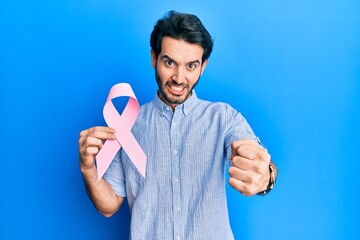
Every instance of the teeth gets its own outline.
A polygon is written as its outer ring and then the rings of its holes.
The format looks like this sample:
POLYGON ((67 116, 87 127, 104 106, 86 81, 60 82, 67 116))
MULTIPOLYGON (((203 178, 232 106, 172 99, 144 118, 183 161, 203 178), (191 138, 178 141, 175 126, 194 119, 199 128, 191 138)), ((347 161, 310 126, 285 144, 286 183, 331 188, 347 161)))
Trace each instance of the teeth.
POLYGON ((183 90, 183 87, 181 87, 171 86, 171 88, 172 90, 179 91, 179 92, 183 90))

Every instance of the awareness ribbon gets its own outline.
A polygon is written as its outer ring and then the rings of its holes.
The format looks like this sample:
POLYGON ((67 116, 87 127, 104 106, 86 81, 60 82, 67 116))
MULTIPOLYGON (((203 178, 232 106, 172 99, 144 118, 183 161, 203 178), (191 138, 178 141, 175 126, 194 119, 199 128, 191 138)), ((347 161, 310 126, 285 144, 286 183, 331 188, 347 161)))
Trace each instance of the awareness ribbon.
POLYGON ((115 85, 111 88, 103 109, 103 116, 108 126, 113 128, 117 131, 115 132, 116 140, 107 140, 96 156, 96 163, 98 175, 98 180, 100 180, 106 171, 116 154, 120 149, 122 147, 132 162, 145 179, 146 165, 147 157, 130 130, 134 124, 139 113, 140 107, 135 95, 130 85, 126 83, 120 83, 115 85), (111 100, 118 97, 130 97, 121 115, 120 115, 111 100))

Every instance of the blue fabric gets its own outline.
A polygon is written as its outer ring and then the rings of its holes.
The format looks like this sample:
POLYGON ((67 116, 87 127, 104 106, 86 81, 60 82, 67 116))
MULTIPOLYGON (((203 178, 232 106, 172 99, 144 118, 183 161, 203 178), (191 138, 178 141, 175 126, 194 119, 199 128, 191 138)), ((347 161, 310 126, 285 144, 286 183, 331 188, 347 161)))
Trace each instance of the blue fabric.
POLYGON ((132 129, 133 133, 147 156, 146 176, 145 180, 132 163, 123 149, 120 150, 104 176, 105 180, 109 182, 117 195, 127 197, 131 214, 131 222, 130 239, 140 240, 145 239, 217 239, 221 240, 234 239, 229 222, 225 188, 225 171, 231 155, 231 142, 240 139, 249 139, 258 140, 243 116, 227 104, 223 103, 213 103, 198 99, 194 90, 192 94, 183 104, 177 106, 174 112, 156 96, 154 100, 142 106, 138 117, 132 129))

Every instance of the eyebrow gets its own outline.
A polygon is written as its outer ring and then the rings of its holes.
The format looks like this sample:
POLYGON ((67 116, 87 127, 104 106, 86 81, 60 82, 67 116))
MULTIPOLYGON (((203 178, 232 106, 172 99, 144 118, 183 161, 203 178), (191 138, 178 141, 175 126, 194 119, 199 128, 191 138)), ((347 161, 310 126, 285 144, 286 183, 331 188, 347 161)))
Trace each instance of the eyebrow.
MULTIPOLYGON (((173 61, 176 65, 178 63, 167 55, 164 55, 160 58, 163 60, 164 59, 173 61)), ((197 63, 201 65, 200 61, 199 60, 196 60, 188 62, 188 64, 192 64, 197 63)))

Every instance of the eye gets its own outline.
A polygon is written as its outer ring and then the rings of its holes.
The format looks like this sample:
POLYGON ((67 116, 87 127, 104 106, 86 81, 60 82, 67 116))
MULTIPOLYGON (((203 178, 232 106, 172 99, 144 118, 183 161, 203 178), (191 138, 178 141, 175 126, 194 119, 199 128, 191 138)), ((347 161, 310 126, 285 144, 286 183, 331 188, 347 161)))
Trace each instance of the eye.
POLYGON ((191 62, 188 66, 189 69, 195 69, 196 68, 196 64, 192 63, 191 62))
POLYGON ((173 64, 175 63, 171 60, 167 60, 166 63, 166 65, 171 66, 175 65, 173 64))

